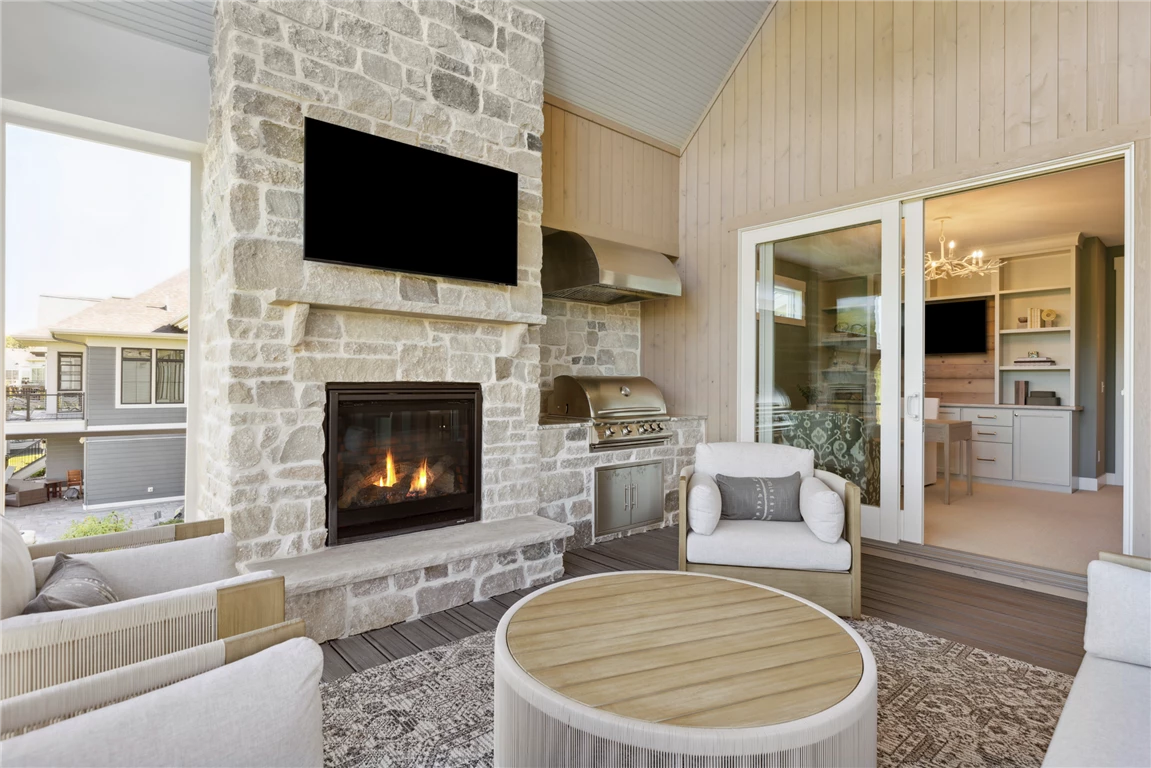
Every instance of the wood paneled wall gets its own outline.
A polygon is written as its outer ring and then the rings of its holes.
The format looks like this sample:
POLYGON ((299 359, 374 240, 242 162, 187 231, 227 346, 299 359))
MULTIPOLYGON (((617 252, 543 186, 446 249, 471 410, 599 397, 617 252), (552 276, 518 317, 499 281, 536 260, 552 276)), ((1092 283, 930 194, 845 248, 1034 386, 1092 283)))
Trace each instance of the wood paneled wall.
POLYGON ((652 249, 674 256, 679 255, 679 158, 653 141, 643 141, 642 135, 609 127, 610 121, 598 121, 586 112, 580 114, 547 101, 544 105, 542 226, 569 230, 652 249))
POLYGON ((766 223, 1138 139, 1144 158, 1151 105, 1151 4, 1142 0, 1083 2, 956 0, 797 2, 779 1, 753 40, 680 158, 680 265, 685 284, 685 298, 644 304, 642 372, 660 384, 674 411, 707 415, 709 440, 735 439, 736 229, 766 223))

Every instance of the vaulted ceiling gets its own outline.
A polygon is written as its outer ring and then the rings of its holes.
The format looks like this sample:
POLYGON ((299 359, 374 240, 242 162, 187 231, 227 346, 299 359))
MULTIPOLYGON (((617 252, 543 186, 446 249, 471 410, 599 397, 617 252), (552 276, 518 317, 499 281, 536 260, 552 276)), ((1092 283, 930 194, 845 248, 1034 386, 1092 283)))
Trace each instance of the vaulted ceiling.
MULTIPOLYGON (((523 5, 543 15, 547 23, 545 45, 545 90, 554 96, 673 145, 682 146, 769 7, 772 0, 523 0, 523 5)), ((213 30, 212 0, 84 0, 80 2, 61 1, 56 4, 108 24, 206 56, 211 50, 213 30)))

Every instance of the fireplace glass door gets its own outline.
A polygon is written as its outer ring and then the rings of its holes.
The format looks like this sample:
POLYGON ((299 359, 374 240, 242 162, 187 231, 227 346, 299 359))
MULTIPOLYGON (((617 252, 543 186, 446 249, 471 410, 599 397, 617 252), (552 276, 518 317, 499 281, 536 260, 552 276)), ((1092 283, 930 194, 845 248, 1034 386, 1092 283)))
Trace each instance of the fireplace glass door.
POLYGON ((478 489, 478 392, 464 394, 429 391, 412 392, 359 392, 330 394, 329 431, 329 543, 337 544, 476 520, 478 489))

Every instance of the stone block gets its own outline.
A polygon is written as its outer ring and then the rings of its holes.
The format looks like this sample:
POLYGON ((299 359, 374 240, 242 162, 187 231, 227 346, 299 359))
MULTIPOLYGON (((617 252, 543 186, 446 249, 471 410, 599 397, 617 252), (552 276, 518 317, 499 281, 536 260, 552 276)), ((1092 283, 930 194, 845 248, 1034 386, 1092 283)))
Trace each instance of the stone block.
POLYGON ((449 574, 448 564, 439 564, 437 565, 429 566, 424 569, 424 582, 430 582, 440 580, 447 578, 449 574))
POLYGON ((351 597, 366 597, 376 595, 392 593, 395 589, 390 575, 352 583, 349 588, 351 597))
POLYGON ((226 462, 228 466, 237 469, 251 468, 260 462, 260 453, 256 440, 255 433, 249 429, 238 429, 229 437, 226 450, 226 462))
POLYGON ((296 408, 295 392, 293 383, 289 381, 258 381, 256 387, 256 401, 259 407, 267 409, 286 408, 296 408))
POLYGON ((326 122, 365 132, 370 131, 371 121, 366 118, 330 106, 319 104, 309 104, 306 111, 308 116, 326 122))
POLYGON ((279 45, 266 43, 262 48, 264 66, 269 69, 292 77, 296 76, 296 61, 295 54, 279 45))
POLYGON ((485 89, 483 96, 482 114, 492 117, 493 119, 506 122, 510 118, 511 105, 510 98, 485 89))
POLYGON ((442 25, 429 21, 426 33, 428 46, 438 49, 458 58, 464 54, 457 34, 452 30, 442 25))
POLYGON ((542 41, 545 35, 545 21, 543 17, 531 11, 509 4, 510 20, 513 27, 523 33, 542 41))
POLYGON ((400 351, 399 363, 401 375, 404 380, 421 381, 441 381, 448 378, 448 351, 442 346, 431 346, 424 344, 405 344, 400 351))
POLYGON ((419 583, 422 576, 422 570, 413 570, 396 574, 392 577, 395 585, 395 589, 399 591, 407 590, 413 587, 419 583))
POLYGON ((540 542, 538 543, 529 545, 524 547, 522 551, 522 555, 525 561, 537 561, 542 559, 551 555, 551 542, 540 542))
POLYGON ((324 447, 324 439, 322 430, 316 426, 309 425, 298 427, 292 431, 285 443, 279 457, 279 462, 285 464, 316 460, 322 458, 324 447))
POLYGON ((258 228, 260 220, 259 190, 254 184, 237 184, 232 187, 229 196, 229 205, 231 221, 236 230, 241 233, 251 233, 258 228))
POLYGON ((437 282, 431 279, 400 274, 399 281, 400 298, 413 302, 439 304, 438 286, 437 282))
POLYGON ((304 158, 303 131, 265 120, 260 123, 263 150, 269 155, 301 164, 304 158))
POLYGON ((349 110, 385 120, 391 117, 391 96, 383 87, 363 76, 353 72, 339 72, 337 80, 341 106, 349 110))
POLYGON ((494 379, 494 363, 491 357, 477 354, 459 353, 452 353, 449 359, 450 371, 453 380, 458 381, 485 383, 494 379))
POLYGON ((525 575, 521 566, 511 569, 486 575, 480 582, 477 599, 487 599, 497 595, 507 594, 525 586, 525 575))
POLYGON ((402 86, 402 78, 403 70, 402 65, 392 59, 364 51, 361 56, 361 61, 364 74, 376 81, 398 88, 402 86))
POLYGON ((410 319, 398 317, 387 317, 365 313, 349 313, 344 316, 345 333, 348 339, 396 342, 424 342, 428 340, 428 331, 426 323, 422 320, 410 319))
POLYGON ((456 6, 456 30, 464 39, 472 41, 491 48, 495 39, 495 25, 491 19, 462 7, 456 6))
POLYGON ((389 35, 386 29, 362 18, 340 14, 336 17, 336 35, 345 41, 364 49, 379 53, 387 53, 389 44, 389 35))
POLYGON ((298 357, 293 368, 294 381, 301 382, 352 381, 357 382, 380 381, 390 381, 395 380, 398 365, 396 360, 367 359, 352 359, 336 357, 298 357))
POLYGON ((514 32, 507 32, 506 50, 508 65, 532 80, 542 81, 544 75, 543 48, 542 43, 514 32))
POLYGON ((288 620, 304 619, 307 636, 316 641, 320 642, 345 636, 348 630, 347 613, 347 597, 345 588, 341 587, 302 594, 287 598, 285 602, 285 616, 288 620))
POLYGON ((281 39, 282 33, 280 22, 275 15, 263 11, 251 3, 232 3, 230 7, 232 12, 232 20, 237 30, 249 34, 264 38, 275 40, 281 39))
POLYGON ((584 548, 591 545, 594 539, 593 532, 593 521, 589 519, 572 522, 571 524, 574 530, 574 535, 568 538, 567 547, 568 551, 584 548))
POLYGON ((306 27, 294 26, 290 25, 288 36, 289 45, 300 52, 337 66, 349 68, 355 65, 357 54, 356 49, 350 45, 336 38, 306 27))
POLYGON ((423 71, 431 69, 432 51, 425 45, 405 39, 400 36, 393 39, 391 52, 392 56, 406 66, 423 71))
POLYGON ((447 106, 471 113, 475 113, 479 106, 479 92, 475 84, 459 76, 443 70, 437 70, 432 73, 432 95, 435 100, 447 106))
POLYGON ((414 10, 400 2, 380 2, 376 0, 353 0, 349 2, 339 2, 338 6, 347 11, 363 17, 371 21, 382 25, 395 32, 417 40, 422 38, 422 26, 420 17, 414 10))
POLYGON ((463 578, 439 584, 420 587, 416 593, 416 602, 419 615, 425 615, 442 611, 474 600, 476 587, 473 578, 463 578))
POLYGON ((300 166, 288 164, 265 158, 241 155, 233 157, 234 165, 234 173, 236 178, 247 181, 285 187, 300 188, 303 183, 303 174, 300 166))
POLYGON ((236 241, 232 254, 236 289, 244 290, 299 290, 302 282, 301 266, 303 257, 301 244, 285 241, 254 239, 241 239, 236 241))
MULTIPOLYGON (((302 57, 300 64, 300 71, 306 81, 329 87, 334 87, 336 83, 336 70, 329 66, 310 58, 302 57)), ((312 0, 308 0, 308 4, 313 4, 312 0)))
POLYGON ((410 595, 390 594, 356 600, 352 603, 349 618, 348 635, 354 635, 405 621, 415 616, 415 603, 410 595))
POLYGON ((248 506, 232 508, 229 520, 231 531, 238 540, 248 540, 257 539, 268 534, 271 528, 273 513, 272 508, 267 505, 252 505, 248 506))
POLYGON ((303 117, 300 104, 296 101, 243 86, 235 86, 232 93, 232 109, 242 114, 265 118, 288 125, 299 127, 303 125, 303 117))
POLYGON ((277 534, 284 535, 301 532, 306 529, 308 521, 308 504, 300 501, 282 503, 275 512, 274 523, 274 529, 277 534))

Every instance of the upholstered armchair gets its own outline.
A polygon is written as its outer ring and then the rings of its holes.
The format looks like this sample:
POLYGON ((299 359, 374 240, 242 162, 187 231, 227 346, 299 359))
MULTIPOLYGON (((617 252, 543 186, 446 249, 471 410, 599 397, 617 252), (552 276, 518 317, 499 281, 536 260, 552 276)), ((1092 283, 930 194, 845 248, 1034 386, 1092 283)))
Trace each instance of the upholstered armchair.
POLYGON ((296 620, 187 649, 0 701, 1 747, 5 766, 122 766, 126 768, 200 765, 231 766, 321 766, 323 762, 322 708, 319 687, 324 657, 317 643, 304 637, 303 621, 296 620))
POLYGON ((5 519, 2 525, 3 569, 0 591, 0 700, 279 623, 284 620, 284 580, 270 571, 240 574, 236 566, 236 543, 220 519, 180 524, 26 546, 14 524, 5 519), (58 552, 90 563, 105 578, 118 601, 92 607, 27 614, 22 613, 43 586, 58 552))
POLYGON ((766 443, 715 443, 697 445, 695 465, 684 469, 680 477, 679 569, 756 582, 804 597, 841 616, 858 618, 861 614, 860 569, 860 490, 857 485, 833 473, 815 468, 815 456, 812 450, 766 443), (839 537, 831 541, 816 534, 806 518, 798 522, 749 519, 721 519, 706 526, 692 523, 708 514, 701 507, 713 503, 716 475, 738 478, 780 478, 799 472, 801 479, 817 478, 842 501, 842 528, 839 537))
POLYGON ((863 420, 851 414, 841 412, 812 410, 791 412, 790 425, 776 431, 780 443, 813 451, 816 468, 837 474, 860 487, 863 504, 878 505, 880 489, 880 454, 879 441, 872 436, 863 420))

